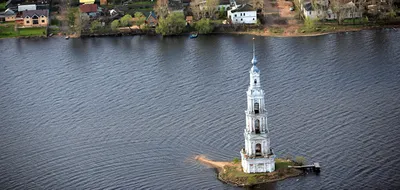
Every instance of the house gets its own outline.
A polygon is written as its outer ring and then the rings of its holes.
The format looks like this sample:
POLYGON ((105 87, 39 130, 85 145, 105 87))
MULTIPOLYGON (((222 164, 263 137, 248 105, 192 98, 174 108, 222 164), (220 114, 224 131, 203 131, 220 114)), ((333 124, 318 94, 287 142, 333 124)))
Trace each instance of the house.
POLYGON ((18 5, 18 12, 33 10, 37 10, 37 8, 36 4, 30 4, 28 5, 18 5))
POLYGON ((22 25, 26 27, 43 27, 48 25, 48 17, 49 11, 47 10, 29 10, 27 11, 23 11, 22 14, 23 23, 22 25))
POLYGON ((10 9, 6 9, 4 12, 0 13, 0 21, 2 22, 6 21, 4 22, 11 22, 15 21, 16 17, 16 13, 10 9))
POLYGON ((97 16, 99 11, 98 8, 97 4, 84 4, 79 6, 81 14, 86 14, 91 18, 95 17, 97 16))
POLYGON ((193 16, 186 16, 186 20, 185 18, 187 25, 191 25, 193 22, 193 16))
POLYGON ((351 1, 342 5, 342 10, 340 12, 342 18, 344 19, 361 18, 362 16, 362 11, 351 1))
POLYGON ((151 11, 147 17, 146 19, 146 23, 151 27, 156 27, 158 23, 158 21, 157 17, 153 11, 151 11))
POLYGON ((100 5, 107 5, 108 4, 107 0, 100 0, 100 5))
MULTIPOLYGON (((338 16, 336 12, 335 14, 329 6, 329 1, 327 0, 320 0, 316 2, 316 6, 319 6, 317 7, 313 7, 311 2, 306 2, 300 6, 303 14, 306 18, 317 19, 321 19, 334 20, 338 18, 338 16)), ((362 11, 359 9, 357 7, 352 1, 344 1, 340 6, 340 8, 339 15, 341 19, 345 19, 358 18, 362 17, 362 11)))
POLYGON ((242 24, 240 23, 247 24, 253 24, 257 23, 257 14, 256 9, 254 9, 251 5, 247 4, 242 4, 244 5, 240 5, 232 7, 232 9, 227 11, 228 12, 227 15, 230 20, 232 24, 242 24))
POLYGON ((334 14, 333 16, 332 11, 328 11, 328 6, 324 3, 315 3, 315 5, 319 7, 316 8, 314 7, 311 2, 305 2, 301 7, 303 14, 306 18, 317 19, 334 19, 334 14))

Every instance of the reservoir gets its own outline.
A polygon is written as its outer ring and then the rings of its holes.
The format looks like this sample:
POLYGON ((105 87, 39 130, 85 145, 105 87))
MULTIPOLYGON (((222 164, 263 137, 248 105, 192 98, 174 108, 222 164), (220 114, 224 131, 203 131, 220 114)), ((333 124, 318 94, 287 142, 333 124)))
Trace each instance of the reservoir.
MULTIPOLYGON (((231 160, 235 157, 240 157, 239 151, 244 145, 243 130, 245 126, 246 92, 249 82, 252 54, 252 36, 240 35, 200 35, 196 40, 183 37, 132 36, 74 39, 66 40, 62 38, 36 39, 0 39, 0 189, 240 189, 218 181, 214 170, 194 161, 193 156, 203 154, 214 160, 231 160)), ((264 90, 272 146, 278 157, 293 156, 304 156, 309 163, 320 162, 322 169, 320 175, 310 174, 261 186, 270 189, 396 189, 400 187, 400 30, 375 30, 310 37, 282 38, 256 37, 256 52, 261 73, 261 85, 264 90)))

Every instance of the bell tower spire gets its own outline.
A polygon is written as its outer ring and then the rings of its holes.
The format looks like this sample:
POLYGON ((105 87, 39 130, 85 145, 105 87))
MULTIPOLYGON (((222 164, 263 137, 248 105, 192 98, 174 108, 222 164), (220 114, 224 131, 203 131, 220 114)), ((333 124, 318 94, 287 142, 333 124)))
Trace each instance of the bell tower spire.
POLYGON ((253 38, 253 57, 251 63, 254 65, 252 66, 256 66, 257 62, 257 59, 255 53, 255 38, 253 38))
POLYGON ((253 57, 251 61, 252 66, 249 72, 250 74, 250 84, 247 91, 247 110, 245 111, 246 119, 246 127, 244 130, 245 148, 241 149, 242 167, 245 173, 250 173, 271 172, 275 170, 275 156, 270 146, 270 142, 267 119, 267 111, 265 107, 264 94, 260 84, 260 70, 256 67, 257 61, 255 51, 255 40, 253 37, 253 57))

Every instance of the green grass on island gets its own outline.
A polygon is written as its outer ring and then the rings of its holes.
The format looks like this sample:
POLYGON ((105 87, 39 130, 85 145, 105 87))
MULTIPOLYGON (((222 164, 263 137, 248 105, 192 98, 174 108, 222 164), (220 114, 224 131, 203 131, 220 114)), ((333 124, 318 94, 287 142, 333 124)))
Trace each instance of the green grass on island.
POLYGON ((16 31, 13 23, 2 23, 4 24, 0 24, 0 38, 22 37, 46 36, 47 35, 46 28, 44 27, 26 28, 20 28, 16 31))
POLYGON ((251 174, 243 172, 240 162, 233 162, 232 165, 228 165, 224 167, 224 170, 219 173, 219 177, 222 181, 233 184, 241 186, 249 186, 257 184, 272 182, 282 180, 290 177, 294 177, 300 175, 302 171, 292 168, 288 168, 289 165, 295 165, 294 161, 281 159, 275 159, 275 171, 270 173, 255 173, 251 174))

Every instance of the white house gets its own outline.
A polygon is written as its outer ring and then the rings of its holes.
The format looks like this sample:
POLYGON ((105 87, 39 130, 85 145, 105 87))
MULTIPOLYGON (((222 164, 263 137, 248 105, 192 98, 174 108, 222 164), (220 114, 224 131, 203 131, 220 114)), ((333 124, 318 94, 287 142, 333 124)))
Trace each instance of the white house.
POLYGON ((245 5, 241 5, 232 7, 232 9, 227 11, 227 15, 229 19, 230 19, 232 24, 242 24, 240 23, 247 24, 253 24, 257 23, 257 13, 255 9, 250 5, 248 4, 243 4, 245 5))
POLYGON ((246 126, 244 130, 245 148, 240 151, 241 157, 241 162, 243 170, 246 173, 273 172, 275 169, 275 156, 270 145, 270 134, 268 129, 267 114, 264 97, 264 92, 261 87, 260 72, 256 65, 257 61, 255 54, 255 49, 253 43, 253 53, 252 66, 249 72, 250 76, 250 84, 247 91, 247 110, 245 111, 246 119, 246 126))
MULTIPOLYGON (((316 6, 318 6, 318 8, 313 7, 311 2, 307 2, 302 4, 301 7, 303 14, 306 18, 316 19, 320 20, 323 19, 332 20, 337 19, 337 14, 333 12, 331 8, 327 5, 330 3, 326 0, 321 0, 316 2, 316 6)), ((340 5, 340 11, 339 13, 342 19, 347 19, 358 18, 362 17, 362 11, 358 9, 358 8, 351 0, 350 2, 344 3, 340 5)))

